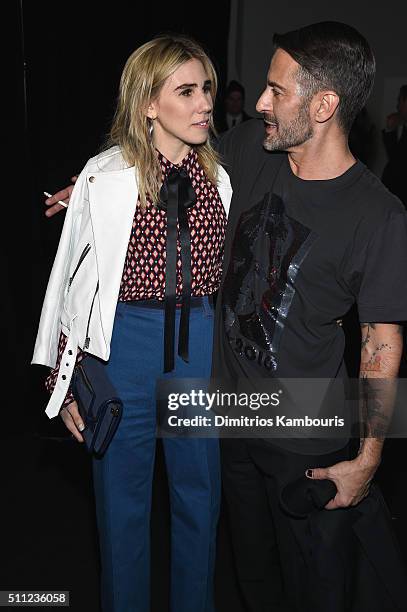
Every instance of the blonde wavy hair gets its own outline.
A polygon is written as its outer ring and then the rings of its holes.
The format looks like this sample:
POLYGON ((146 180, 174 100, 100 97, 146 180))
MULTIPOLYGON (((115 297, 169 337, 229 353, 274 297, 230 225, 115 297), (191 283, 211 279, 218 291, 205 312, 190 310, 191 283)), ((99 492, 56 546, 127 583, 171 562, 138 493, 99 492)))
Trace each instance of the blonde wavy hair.
MULTIPOLYGON (((145 211, 148 195, 154 202, 158 201, 162 180, 162 172, 150 133, 150 121, 145 113, 150 101, 157 98, 166 80, 178 68, 190 59, 198 59, 202 64, 211 82, 211 96, 214 104, 217 88, 217 77, 213 64, 201 46, 192 39, 177 35, 163 35, 155 38, 135 50, 126 62, 120 81, 118 101, 108 138, 107 146, 118 145, 126 163, 130 166, 134 165, 138 181, 141 207, 145 211)), ((198 160, 208 179, 215 184, 217 180, 217 166, 219 159, 208 138, 206 142, 194 146, 198 156, 198 160)), ((212 114, 210 120, 210 130, 216 135, 212 114)))

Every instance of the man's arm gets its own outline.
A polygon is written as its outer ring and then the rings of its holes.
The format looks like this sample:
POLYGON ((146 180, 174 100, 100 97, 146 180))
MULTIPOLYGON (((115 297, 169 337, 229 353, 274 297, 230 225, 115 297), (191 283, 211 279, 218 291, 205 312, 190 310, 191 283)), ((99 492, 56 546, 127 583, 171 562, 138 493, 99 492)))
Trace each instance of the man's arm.
POLYGON ((362 334, 360 376, 363 382, 363 388, 364 392, 362 400, 364 431, 357 457, 353 460, 341 462, 327 468, 316 468, 312 470, 307 470, 306 475, 311 478, 318 479, 331 479, 337 487, 337 495, 326 505, 326 509, 332 509, 357 505, 368 494, 370 484, 380 463, 384 440, 392 414, 396 390, 396 383, 402 351, 402 328, 399 324, 381 323, 361 323, 362 334))
POLYGON ((396 391, 396 381, 399 369, 403 345, 403 328, 400 324, 378 323, 361 323, 361 329, 362 337, 361 354, 360 377, 363 381, 362 386, 362 405, 364 428, 364 435, 361 439, 360 454, 366 463, 375 464, 380 464, 382 448, 392 415, 396 391))

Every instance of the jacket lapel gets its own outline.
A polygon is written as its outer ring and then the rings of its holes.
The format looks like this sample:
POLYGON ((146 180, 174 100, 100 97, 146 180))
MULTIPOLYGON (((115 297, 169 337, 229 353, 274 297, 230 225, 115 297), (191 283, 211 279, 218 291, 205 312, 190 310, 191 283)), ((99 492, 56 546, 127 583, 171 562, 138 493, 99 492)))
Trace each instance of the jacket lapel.
POLYGON ((108 172, 89 173, 87 177, 89 192, 90 209, 99 279, 99 299, 103 329, 110 329, 109 321, 113 320, 116 307, 124 263, 127 251, 130 234, 138 197, 138 189, 134 167, 123 170, 108 172))

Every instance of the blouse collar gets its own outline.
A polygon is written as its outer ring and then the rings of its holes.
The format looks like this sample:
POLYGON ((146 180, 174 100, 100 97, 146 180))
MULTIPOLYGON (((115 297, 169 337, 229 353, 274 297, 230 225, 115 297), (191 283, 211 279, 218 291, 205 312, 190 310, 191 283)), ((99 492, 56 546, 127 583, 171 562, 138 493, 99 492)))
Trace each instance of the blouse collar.
POLYGON ((191 148, 187 155, 177 164, 175 164, 170 161, 157 149, 158 158, 162 169, 163 175, 166 177, 173 168, 184 168, 188 172, 193 164, 197 162, 197 154, 195 150, 191 148))

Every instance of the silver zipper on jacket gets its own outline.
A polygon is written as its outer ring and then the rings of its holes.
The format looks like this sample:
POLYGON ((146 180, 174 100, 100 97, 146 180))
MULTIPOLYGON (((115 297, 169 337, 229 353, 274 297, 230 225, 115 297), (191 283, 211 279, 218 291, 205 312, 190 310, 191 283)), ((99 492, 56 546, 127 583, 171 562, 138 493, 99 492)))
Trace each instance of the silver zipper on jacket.
POLYGON ((86 331, 86 335, 84 344, 84 348, 85 350, 89 348, 90 341, 89 332, 90 322, 94 305, 95 300, 99 289, 99 282, 98 280, 95 292, 92 300, 91 307, 88 319, 86 331))
POLYGON ((69 280, 68 287, 68 291, 71 286, 75 276, 77 274, 78 270, 86 256, 89 252, 91 248, 90 244, 88 243, 83 250, 81 255, 75 268, 69 280))

